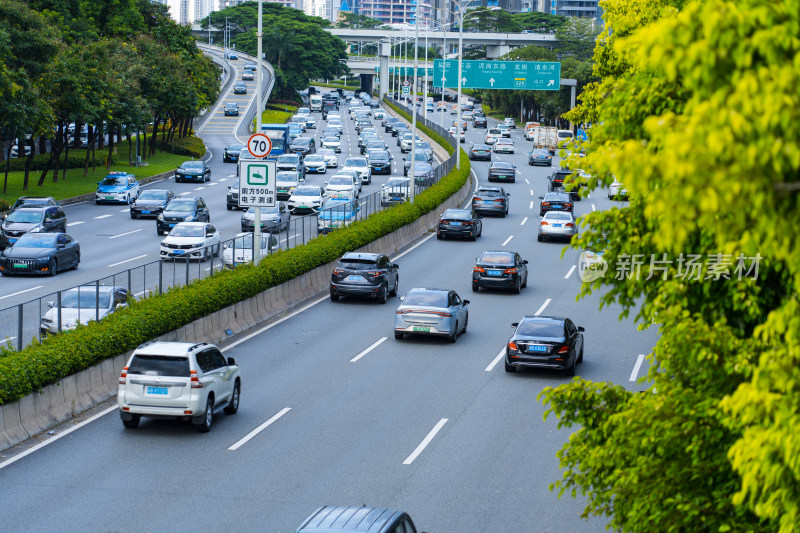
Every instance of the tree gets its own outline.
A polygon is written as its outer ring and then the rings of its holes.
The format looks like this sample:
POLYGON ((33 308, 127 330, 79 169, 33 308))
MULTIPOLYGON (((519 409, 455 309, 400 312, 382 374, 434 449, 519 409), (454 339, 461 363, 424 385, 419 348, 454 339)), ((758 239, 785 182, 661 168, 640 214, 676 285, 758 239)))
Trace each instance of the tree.
POLYGON ((516 33, 521 31, 520 26, 516 23, 508 12, 503 10, 492 10, 484 8, 479 8, 466 11, 464 22, 464 31, 516 33))
POLYGON ((593 20, 575 17, 569 19, 566 23, 556 30, 556 37, 559 43, 559 51, 562 57, 573 57, 582 61, 591 59, 593 55, 595 46, 596 39, 599 34, 599 29, 593 20))
POLYGON ((357 28, 370 29, 383 27, 384 23, 377 19, 371 18, 362 14, 356 14, 349 12, 340 12, 340 20, 337 22, 336 27, 343 28, 357 28))
POLYGON ((533 31, 539 33, 553 33, 564 25, 568 21, 567 17, 559 15, 552 15, 548 13, 544 13, 537 11, 522 13, 516 13, 511 15, 512 20, 523 29, 533 31))
POLYGON ((559 453, 564 476, 555 486, 559 491, 589 496, 584 515, 608 515, 611 528, 626 531, 794 531, 800 523, 800 357, 800 311, 797 294, 800 283, 800 237, 775 222, 795 220, 800 188, 800 108, 798 104, 800 3, 796 0, 766 5, 758 0, 642 3, 635 0, 606 2, 604 30, 594 54, 599 81, 585 89, 581 106, 570 115, 574 122, 590 123, 588 154, 579 164, 591 171, 590 188, 620 178, 632 195, 630 205, 585 216, 585 230, 573 246, 604 248, 609 272, 629 274, 636 258, 641 259, 640 276, 607 275, 584 285, 583 294, 603 290, 602 304, 621 303, 625 315, 633 311, 642 327, 657 323, 661 335, 650 357, 649 390, 636 395, 617 385, 580 380, 542 392, 560 426, 577 428, 559 453), (697 275, 688 259, 701 267, 697 275))
POLYGON ((294 35, 289 32, 284 32, 277 28, 273 28, 263 41, 263 44, 265 56, 270 63, 275 63, 277 68, 281 70, 282 60, 285 58, 291 56, 295 49, 293 41, 294 35))

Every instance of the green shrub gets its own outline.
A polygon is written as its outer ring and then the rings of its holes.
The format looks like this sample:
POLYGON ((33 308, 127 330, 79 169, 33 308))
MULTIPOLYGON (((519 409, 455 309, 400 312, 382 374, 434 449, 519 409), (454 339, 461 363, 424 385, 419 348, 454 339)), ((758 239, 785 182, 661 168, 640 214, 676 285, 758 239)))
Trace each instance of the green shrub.
MULTIPOLYGON (((86 149, 70 149, 68 157, 67 168, 83 168, 85 164, 86 154, 86 149)), ((40 171, 44 169, 51 157, 51 153, 37 154, 33 156, 29 167, 30 171, 40 171)), ((7 162, 10 172, 21 171, 25 170, 26 157, 0 162, 0 172, 5 172, 7 162)), ((90 157, 89 164, 90 168, 94 162, 94 166, 105 166, 105 159, 108 155, 107 148, 102 150, 96 149, 94 160, 90 157)), ((62 152, 59 161, 59 169, 63 169, 66 156, 66 152, 62 152)), ((116 156, 112 153, 112 164, 116 162, 116 156)))
POLYGON ((469 159, 463 157, 461 170, 455 169, 430 188, 417 195, 414 204, 405 203, 374 214, 364 220, 310 241, 306 244, 268 256, 258 265, 248 265, 221 272, 183 287, 175 287, 160 295, 153 295, 131 302, 129 306, 114 313, 98 323, 94 322, 29 345, 19 352, 0 347, 0 405, 15 401, 34 391, 109 358, 134 348, 140 344, 289 280, 338 258, 344 253, 366 245, 414 221, 423 215, 435 209, 461 188, 467 180, 470 172, 469 159))
POLYGON ((193 136, 187 136, 182 138, 176 137, 167 144, 164 150, 165 151, 178 155, 183 155, 196 158, 200 158, 205 155, 206 149, 204 142, 200 138, 193 136))

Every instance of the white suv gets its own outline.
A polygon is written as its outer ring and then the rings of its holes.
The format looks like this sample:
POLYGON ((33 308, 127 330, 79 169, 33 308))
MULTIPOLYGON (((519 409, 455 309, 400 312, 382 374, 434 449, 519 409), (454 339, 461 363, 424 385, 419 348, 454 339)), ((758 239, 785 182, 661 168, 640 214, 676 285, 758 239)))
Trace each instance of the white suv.
POLYGON ((238 411, 241 389, 240 370, 233 358, 225 359, 217 347, 207 343, 192 343, 151 341, 140 346, 135 350, 119 378, 118 397, 121 418, 126 428, 136 428, 143 417, 191 419, 201 433, 210 431, 215 410, 223 406, 225 414, 234 414, 238 411))

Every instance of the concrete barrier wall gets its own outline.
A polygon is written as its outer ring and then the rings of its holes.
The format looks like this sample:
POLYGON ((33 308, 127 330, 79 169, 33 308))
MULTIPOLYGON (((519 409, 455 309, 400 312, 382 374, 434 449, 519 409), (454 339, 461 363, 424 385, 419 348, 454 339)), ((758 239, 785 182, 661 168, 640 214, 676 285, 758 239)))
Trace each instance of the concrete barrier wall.
MULTIPOLYGON (((119 375, 132 352, 129 351, 62 380, 15 402, 0 406, 0 451, 9 448, 83 411, 116 395, 119 375)), ((231 336, 226 331, 231 330, 234 334, 246 331, 308 300, 328 292, 328 283, 334 262, 319 267, 283 284, 269 289, 251 298, 218 311, 159 337, 159 341, 185 341, 219 343, 231 336)), ((471 179, 437 210, 398 230, 357 250, 383 253, 392 256, 433 228, 438 220, 440 212, 448 208, 460 206, 471 195, 472 183, 471 179)))

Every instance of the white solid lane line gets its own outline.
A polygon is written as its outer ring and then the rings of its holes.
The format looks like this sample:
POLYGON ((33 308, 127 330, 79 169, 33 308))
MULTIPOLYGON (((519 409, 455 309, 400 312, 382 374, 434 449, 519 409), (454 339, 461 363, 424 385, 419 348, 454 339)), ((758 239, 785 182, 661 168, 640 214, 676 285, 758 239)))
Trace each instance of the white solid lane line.
POLYGON ((119 211, 121 213, 129 213, 130 209, 128 208, 126 208, 119 211))
POLYGON ((630 376, 629 381, 634 382, 637 380, 638 373, 641 367, 645 357, 645 354, 639 354, 637 360, 630 376))
POLYGON ((214 186, 218 183, 216 182, 210 182, 209 181, 208 186, 214 186))
POLYGON ((542 305, 534 314, 535 316, 539 316, 546 308, 552 300, 548 298, 542 305))
POLYGON ((568 272, 564 277, 564 279, 568 279, 572 275, 576 268, 576 265, 573 265, 568 272))
POLYGON ((383 337, 377 341, 350 360, 351 363, 357 362, 359 360, 381 344, 389 338, 387 337, 383 337))
POLYGON ((70 227, 83 224, 86 223, 83 221, 75 221, 77 222, 72 222, 67 224, 67 227, 70 227))
POLYGON ((493 369, 499 362, 502 359, 506 352, 506 347, 504 346, 498 354, 492 361, 485 369, 486 372, 491 372, 493 369))
POLYGON ((525 218, 521 221, 520 225, 523 225, 527 222, 528 218, 529 217, 523 217, 525 218))
POLYGON ((513 235, 511 236, 509 236, 502 244, 502 246, 506 246, 514 237, 513 235))
POLYGON ((286 242, 291 238, 296 238, 302 235, 299 233, 297 233, 293 235, 281 240, 280 242, 286 242))
POLYGON ((204 186, 199 186, 201 187, 197 187, 192 190, 197 191, 203 190, 207 187, 204 186))
POLYGON ((432 440, 435 436, 441 429, 448 419, 442 418, 434 427, 412 453, 403 463, 404 465, 408 465, 412 463, 422 452, 432 440))
POLYGON ((142 231, 142 228, 141 228, 139 229, 138 229, 127 232, 109 237, 109 239, 113 239, 128 235, 142 231))
POLYGON ((256 436, 262 431, 279 419, 292 409, 288 407, 286 407, 274 415, 268 420, 256 428, 237 442, 228 448, 229 451, 234 451, 256 436))
POLYGON ((39 286, 33 287, 0 297, 0 300, 11 297, 31 291, 42 288, 44 286, 39 286))
POLYGON ((113 267, 133 261, 146 257, 147 257, 148 254, 144 254, 133 258, 118 262, 107 266, 109 268, 113 267))
POLYGON ((104 214, 106 215, 102 215, 94 217, 92 217, 96 220, 108 218, 113 216, 110 214, 104 214))
POLYGON ((226 178, 222 178, 218 180, 222 182, 227 181, 227 178, 235 178, 236 176, 235 174, 231 174, 226 178))
POLYGON ((596 209, 596 208, 595 204, 592 204, 591 206, 592 208, 593 213, 596 209))
POLYGON ((64 437, 103 416, 119 409, 117 405, 115 405, 89 418, 78 424, 67 429, 61 433, 53 436, 21 453, 1 463, 0 464, 0 469, 4 468, 50 444, 64 437))

